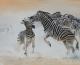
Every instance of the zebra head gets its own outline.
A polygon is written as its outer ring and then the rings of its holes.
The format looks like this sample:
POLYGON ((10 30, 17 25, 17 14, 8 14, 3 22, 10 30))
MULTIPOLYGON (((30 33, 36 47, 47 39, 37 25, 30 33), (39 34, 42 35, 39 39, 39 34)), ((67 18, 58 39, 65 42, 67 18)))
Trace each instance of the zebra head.
POLYGON ((35 25, 31 24, 33 23, 28 20, 30 19, 26 19, 24 18, 21 23, 22 24, 24 24, 26 28, 35 28, 35 25))
POLYGON ((27 17, 31 20, 29 21, 33 23, 35 20, 36 22, 41 20, 39 18, 39 13, 36 13, 36 14, 30 17, 27 17))
POLYGON ((50 17, 51 15, 51 14, 47 12, 42 11, 38 10, 40 11, 36 11, 38 12, 34 15, 30 17, 27 18, 29 18, 31 22, 37 21, 41 21, 41 19, 40 19, 43 13, 48 14, 50 17))

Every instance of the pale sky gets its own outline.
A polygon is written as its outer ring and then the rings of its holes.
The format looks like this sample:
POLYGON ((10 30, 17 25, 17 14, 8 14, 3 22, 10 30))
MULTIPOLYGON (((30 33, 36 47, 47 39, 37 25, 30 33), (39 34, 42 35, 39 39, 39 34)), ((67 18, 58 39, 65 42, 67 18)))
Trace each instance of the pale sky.
POLYGON ((0 10, 3 11, 10 9, 9 10, 11 9, 16 10, 30 10, 30 9, 44 7, 45 8, 46 7, 50 7, 54 6, 52 7, 57 6, 63 5, 64 7, 64 4, 67 5, 79 7, 80 3, 80 0, 0 0, 0 10))
POLYGON ((35 11, 39 10, 42 10, 50 12, 62 11, 60 12, 65 13, 70 13, 76 15, 78 15, 79 17, 80 11, 80 0, 0 0, 0 15, 4 13, 17 12, 21 12, 26 11, 24 12, 30 11, 32 11, 37 10, 35 11))

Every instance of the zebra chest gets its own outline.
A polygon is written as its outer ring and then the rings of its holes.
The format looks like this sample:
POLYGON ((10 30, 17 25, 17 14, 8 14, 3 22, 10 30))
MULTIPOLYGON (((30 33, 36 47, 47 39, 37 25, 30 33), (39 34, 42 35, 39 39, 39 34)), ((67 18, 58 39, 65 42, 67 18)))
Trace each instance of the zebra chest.
POLYGON ((26 37, 29 38, 33 38, 35 36, 34 32, 28 31, 26 33, 26 37))

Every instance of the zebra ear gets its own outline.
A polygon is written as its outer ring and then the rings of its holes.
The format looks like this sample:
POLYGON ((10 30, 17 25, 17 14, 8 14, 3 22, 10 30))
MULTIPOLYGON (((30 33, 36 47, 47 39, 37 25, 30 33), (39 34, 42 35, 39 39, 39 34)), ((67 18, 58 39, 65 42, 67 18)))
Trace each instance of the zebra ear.
POLYGON ((24 24, 23 19, 22 22, 19 23, 24 24))
POLYGON ((24 22, 24 18, 21 23, 20 21, 21 24, 25 23, 24 22))
POLYGON ((28 19, 31 19, 31 17, 28 17, 28 19))
POLYGON ((28 18, 30 18, 29 16, 28 18))
POLYGON ((26 17, 23 19, 26 20, 26 17))
POLYGON ((31 17, 27 17, 30 19, 34 18, 33 17, 32 15, 31 17))

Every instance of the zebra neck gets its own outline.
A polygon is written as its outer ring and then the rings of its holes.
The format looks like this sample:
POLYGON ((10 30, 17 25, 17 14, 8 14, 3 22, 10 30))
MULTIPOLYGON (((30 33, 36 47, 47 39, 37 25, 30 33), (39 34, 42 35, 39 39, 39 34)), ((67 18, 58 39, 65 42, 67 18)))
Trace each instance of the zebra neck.
POLYGON ((29 32, 33 32, 33 30, 31 29, 26 28, 26 31, 29 32))

